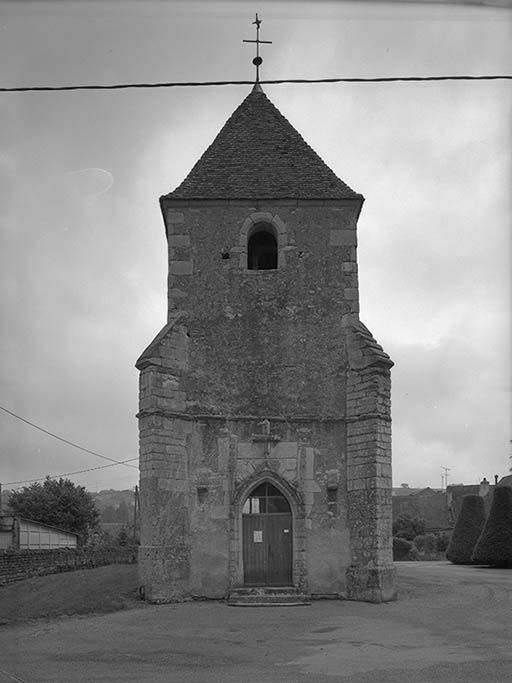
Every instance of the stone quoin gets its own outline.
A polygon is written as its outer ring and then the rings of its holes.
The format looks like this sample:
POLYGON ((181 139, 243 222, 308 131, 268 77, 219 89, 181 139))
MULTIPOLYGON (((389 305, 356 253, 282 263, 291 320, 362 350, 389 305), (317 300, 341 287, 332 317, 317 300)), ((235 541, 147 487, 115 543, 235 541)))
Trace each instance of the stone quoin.
POLYGON ((223 598, 243 587, 289 587, 302 595, 381 602, 395 598, 395 572, 392 560, 390 372, 393 363, 360 320, 357 263, 357 222, 364 200, 333 173, 271 102, 257 83, 177 189, 160 199, 168 244, 168 322, 136 362, 141 375, 139 412, 141 536, 138 565, 146 599, 153 602, 180 601, 196 597, 223 598))

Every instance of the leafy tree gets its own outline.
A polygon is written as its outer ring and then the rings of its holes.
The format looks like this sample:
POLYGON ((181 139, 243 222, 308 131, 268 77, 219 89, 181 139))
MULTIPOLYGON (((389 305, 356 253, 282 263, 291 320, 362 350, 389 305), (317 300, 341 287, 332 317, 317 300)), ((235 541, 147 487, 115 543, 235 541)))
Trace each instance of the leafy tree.
POLYGON ((119 532, 117 536, 117 543, 121 546, 125 546, 129 544, 129 539, 128 534, 126 529, 122 528, 119 532))
POLYGON ((98 526, 92 530, 89 534, 87 541, 87 547, 94 548, 110 548, 113 544, 111 536, 108 532, 102 529, 98 526))
POLYGON ((471 494, 463 497, 460 512, 456 522, 446 554, 446 558, 451 562, 455 564, 472 564, 472 552, 485 524, 485 508, 483 498, 476 494, 471 494))
POLYGON ((474 563, 483 564, 499 567, 512 567, 512 488, 507 486, 497 486, 494 491, 492 504, 487 521, 473 551, 472 559, 474 563))
POLYGON ((127 504, 123 499, 118 506, 115 512, 115 517, 114 521, 120 523, 127 524, 130 520, 130 512, 127 504))
POLYGON ((101 521, 105 523, 112 523, 116 521, 116 509, 111 505, 107 505, 101 512, 101 521))
POLYGON ((99 514, 91 495, 84 487, 76 485, 68 479, 61 478, 57 480, 47 477, 43 484, 37 482, 18 491, 13 491, 9 502, 9 506, 13 514, 21 516, 33 521, 55 526, 67 531, 77 533, 81 544, 85 543, 91 530, 97 527, 99 514))
POLYGON ((404 538, 409 541, 413 541, 415 537, 425 533, 426 527, 426 521, 421 518, 411 516, 407 514, 401 514, 393 521, 393 536, 404 538))

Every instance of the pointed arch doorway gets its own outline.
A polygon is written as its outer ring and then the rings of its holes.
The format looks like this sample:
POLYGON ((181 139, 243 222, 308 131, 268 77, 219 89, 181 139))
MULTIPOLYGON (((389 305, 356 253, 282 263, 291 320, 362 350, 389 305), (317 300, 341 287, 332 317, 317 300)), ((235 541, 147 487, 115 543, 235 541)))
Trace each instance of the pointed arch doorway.
POLYGON ((244 584, 255 586, 292 586, 292 559, 293 555, 292 542, 293 535, 292 522, 292 514, 289 502, 283 493, 275 486, 267 481, 258 485, 249 494, 242 509, 242 524, 244 584))

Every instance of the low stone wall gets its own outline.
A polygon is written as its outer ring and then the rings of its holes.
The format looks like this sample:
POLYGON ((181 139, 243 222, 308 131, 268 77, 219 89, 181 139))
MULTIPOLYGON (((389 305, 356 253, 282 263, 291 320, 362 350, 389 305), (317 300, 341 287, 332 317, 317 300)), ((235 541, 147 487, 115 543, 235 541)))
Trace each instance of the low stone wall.
POLYGON ((0 586, 9 583, 32 577, 96 567, 112 564, 131 564, 137 562, 137 547, 113 547, 88 549, 67 548, 52 550, 12 550, 0 551, 0 586))

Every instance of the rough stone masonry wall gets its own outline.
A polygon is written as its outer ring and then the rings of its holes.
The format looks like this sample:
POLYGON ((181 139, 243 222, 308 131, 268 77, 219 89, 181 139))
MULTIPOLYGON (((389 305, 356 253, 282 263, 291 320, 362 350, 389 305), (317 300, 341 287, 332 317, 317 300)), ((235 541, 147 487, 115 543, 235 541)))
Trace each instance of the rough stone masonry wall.
POLYGON ((141 454, 141 508, 143 512, 139 564, 147 599, 153 602, 177 601, 193 597, 225 598, 230 588, 243 584, 241 545, 241 514, 246 495, 261 480, 270 481, 283 490, 289 499, 294 513, 293 572, 294 584, 306 592, 335 596, 345 592, 344 572, 350 561, 345 484, 345 466, 343 448, 345 425, 337 422, 320 425, 304 422, 292 426, 283 420, 272 422, 272 434, 275 440, 270 446, 268 457, 264 456, 264 443, 253 438, 262 432, 257 420, 228 420, 205 416, 200 419, 170 417, 161 410, 141 419, 146 442, 144 450, 152 448, 162 450, 161 456, 147 458, 141 454), (152 434, 146 432, 151 424, 152 434))
POLYGON ((268 460, 263 457, 263 443, 254 442, 254 435, 260 433, 259 418, 247 420, 203 416, 194 418, 176 410, 181 400, 179 387, 187 336, 177 317, 140 365, 140 466, 141 546, 139 550, 139 568, 147 599, 153 602, 177 601, 191 596, 224 597, 230 587, 243 583, 240 564, 240 530, 229 540, 229 532, 241 513, 241 507, 232 504, 234 491, 262 473, 274 473, 289 483, 303 503, 295 505, 294 576, 298 586, 315 594, 336 595, 344 591, 344 571, 349 563, 349 541, 345 487, 344 421, 325 422, 280 420, 272 422, 272 433, 278 441, 271 446, 268 460))
POLYGON ((139 548, 139 569, 142 581, 146 586, 146 598, 155 602, 178 599, 188 590, 190 559, 188 505, 187 459, 185 446, 188 423, 153 413, 142 418, 140 424, 142 445, 140 459, 141 544, 139 548))
MULTIPOLYGON (((139 563, 147 598, 153 602, 178 600, 195 595, 222 597, 230 584, 241 583, 240 536, 233 518, 241 515, 240 503, 233 504, 235 489, 249 493, 250 469, 258 466, 253 437, 262 418, 270 420, 273 431, 288 424, 288 434, 278 433, 284 458, 269 458, 267 476, 278 475, 297 490, 295 518, 302 527, 295 539, 295 578, 302 587, 307 581, 312 592, 336 594, 343 590, 350 549, 353 568, 346 573, 351 596, 368 599, 368 568, 375 569, 380 581, 386 558, 386 521, 377 504, 384 495, 375 442, 385 442, 389 425, 389 403, 379 404, 379 385, 373 381, 376 366, 370 370, 368 387, 358 374, 358 365, 375 366, 373 352, 365 359, 366 342, 358 337, 353 348, 355 363, 348 373, 345 330, 358 320, 356 225, 359 204, 290 203, 254 208, 241 203, 185 204, 164 209, 169 243, 169 317, 167 325, 138 360, 141 377, 140 393, 141 543, 139 563), (274 271, 247 271, 244 225, 267 218, 279 231, 279 268, 274 271), (351 460, 346 451, 345 420, 351 423, 350 447, 363 443, 364 459, 353 447, 351 460), (362 403, 370 397, 383 416, 370 415, 362 403), (348 380, 350 417, 345 413, 348 380), (378 495, 357 492, 374 486, 378 495), (355 421, 366 430, 356 433, 355 421), (364 589, 353 588, 364 578, 364 589), (346 492, 354 501, 354 514, 346 492), (353 468, 370 465, 369 471, 353 468)), ((378 591, 369 599, 387 599, 378 591)), ((389 389, 389 371, 382 386, 389 389)))
POLYGON ((347 488, 349 521, 351 540, 351 565, 347 571, 347 595, 349 599, 379 602, 393 599, 395 595, 395 571, 392 558, 392 506, 390 390, 390 367, 392 363, 377 345, 369 347, 356 333, 352 338, 351 368, 348 374, 347 401, 347 488))
POLYGON ((166 602, 180 599, 189 592, 191 556, 189 506, 189 469, 187 445, 191 437, 192 426, 185 413, 185 395, 181 388, 181 378, 187 367, 188 335, 179 313, 175 313, 163 329, 144 353, 137 365, 140 371, 139 405, 141 544, 139 548, 139 572, 146 591, 146 599, 153 602, 166 602))
POLYGON ((137 556, 136 549, 129 547, 116 547, 114 548, 88 549, 80 549, 72 548, 49 550, 17 550, 0 552, 0 586, 9 583, 26 579, 32 577, 115 564, 131 564, 136 562, 137 556))
POLYGON ((282 419, 272 422, 272 433, 275 439, 266 456, 264 442, 254 439, 261 429, 255 419, 251 424, 237 424, 235 460, 233 466, 235 481, 234 503, 231 512, 237 537, 232 542, 232 587, 243 584, 240 538, 240 506, 251 489, 262 479, 270 481, 284 492, 290 503, 294 519, 293 540, 293 584, 308 594, 337 596, 344 592, 345 582, 344 572, 349 563, 349 539, 345 493, 345 459, 344 454, 345 426, 342 421, 326 421, 320 425, 314 421, 288 422, 282 419))
POLYGON ((248 415, 324 418, 337 418, 344 411, 345 397, 344 373, 339 371, 345 364, 343 321, 347 316, 357 320, 356 222, 358 205, 348 201, 321 205, 282 201, 255 207, 241 204, 212 203, 181 206, 174 201, 165 211, 169 244, 169 316, 182 311, 189 336, 189 370, 182 378, 181 388, 185 391, 188 414, 248 415), (256 271, 247 269, 247 221, 253 225, 264 219, 279 232, 278 266, 276 270, 256 271))

